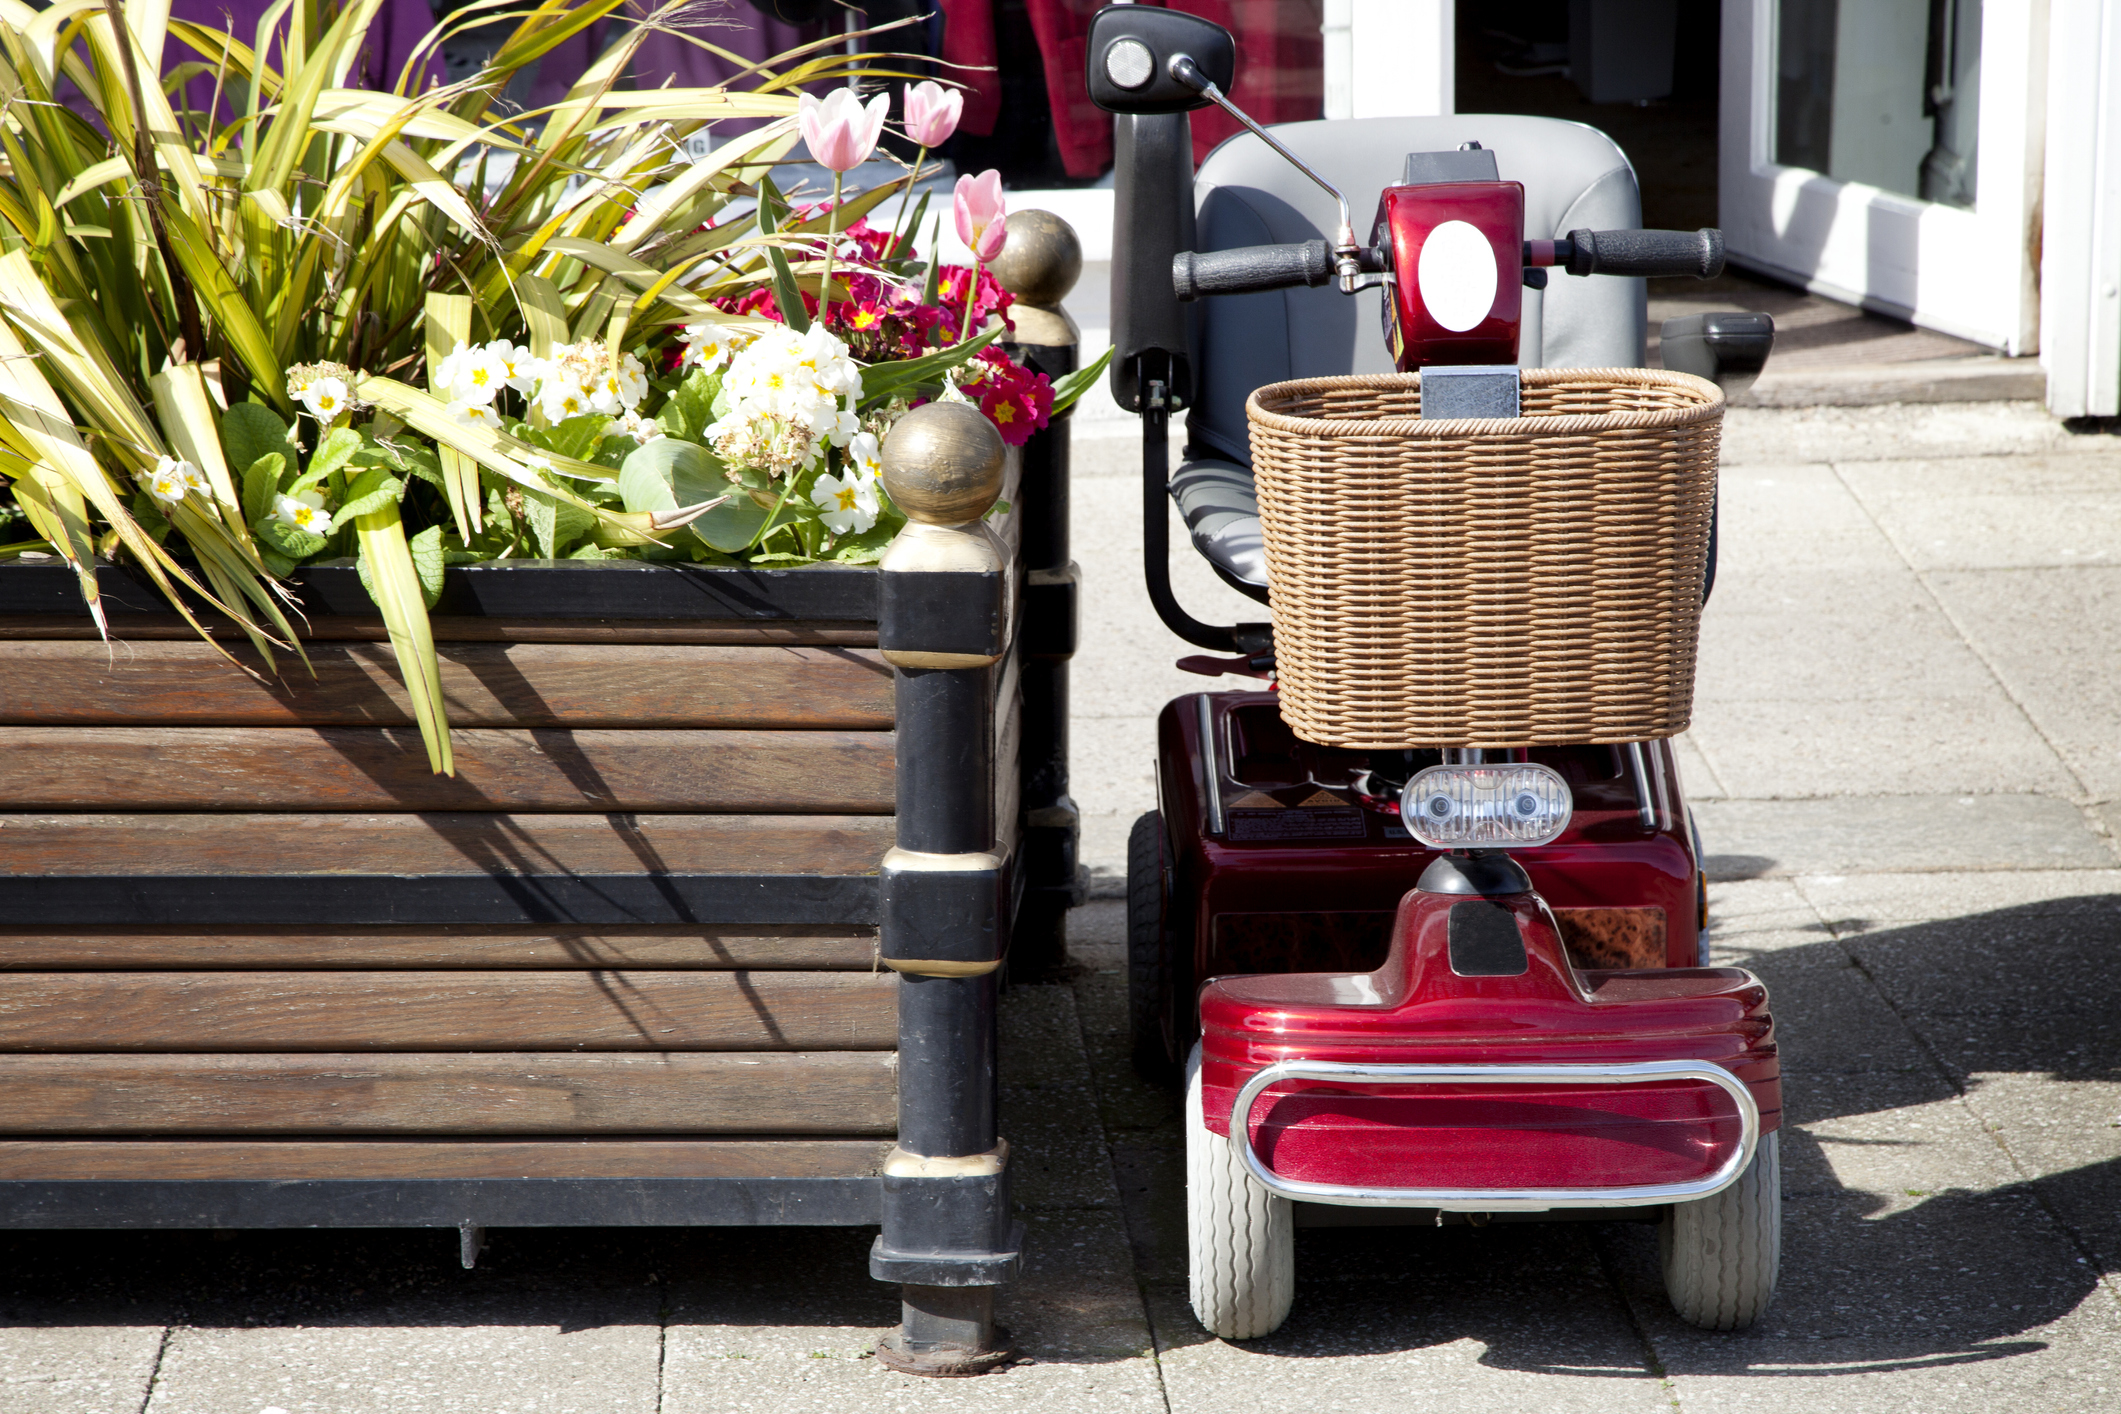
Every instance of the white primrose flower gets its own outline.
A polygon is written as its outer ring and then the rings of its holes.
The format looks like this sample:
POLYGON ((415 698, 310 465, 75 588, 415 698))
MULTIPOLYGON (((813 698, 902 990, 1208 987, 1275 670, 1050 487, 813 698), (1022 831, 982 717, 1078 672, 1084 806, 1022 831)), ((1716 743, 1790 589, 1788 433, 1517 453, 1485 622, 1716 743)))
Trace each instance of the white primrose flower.
POLYGON ((854 474, 843 479, 827 473, 816 479, 812 500, 822 511, 820 518, 829 530, 836 535, 864 533, 874 526, 880 509, 873 482, 854 474))
POLYGON ((594 411, 591 395, 577 382, 564 376, 555 376, 549 372, 541 382, 539 390, 539 406, 549 421, 556 423, 594 411))
POLYGON ((327 376, 317 378, 308 384, 301 396, 302 403, 319 422, 328 426, 346 411, 349 401, 347 384, 342 379, 327 376))
POLYGON ((864 432, 852 436, 847 445, 845 454, 846 474, 850 477, 857 477, 873 488, 878 482, 882 472, 880 441, 874 434, 864 432))
POLYGON ((686 369, 699 368, 711 373, 717 371, 756 337, 747 329, 708 322, 686 324, 679 335, 686 346, 680 361, 680 367, 686 369))
POLYGON ((447 412, 461 425, 490 427, 498 429, 501 424, 500 414, 489 396, 485 399, 459 398, 448 404, 447 412))
POLYGON ((606 423, 603 431, 606 436, 623 435, 643 445, 665 436, 660 424, 629 407, 618 417, 606 423))
POLYGON ((303 491, 290 495, 279 495, 274 502, 274 517, 281 525, 322 537, 331 534, 334 527, 333 518, 324 508, 324 499, 321 493, 314 491, 303 491))
POLYGON ((197 468, 187 461, 163 455, 152 470, 139 473, 137 477, 152 499, 164 505, 173 506, 181 502, 190 491, 207 492, 208 484, 197 468))
POLYGON ((800 335, 782 325, 765 331, 734 356, 722 380, 727 412, 707 429, 706 437, 725 461, 783 476, 813 463, 826 444, 844 446, 860 429, 852 407, 860 391, 860 370, 842 341, 819 325, 800 335))
POLYGON ((486 349, 481 349, 458 370, 452 389, 460 398, 492 402, 507 382, 506 366, 486 349))
POLYGON ((487 354, 499 364, 506 386, 519 393, 529 396, 535 388, 542 362, 533 356, 528 346, 514 344, 507 340, 498 340, 486 345, 487 354))

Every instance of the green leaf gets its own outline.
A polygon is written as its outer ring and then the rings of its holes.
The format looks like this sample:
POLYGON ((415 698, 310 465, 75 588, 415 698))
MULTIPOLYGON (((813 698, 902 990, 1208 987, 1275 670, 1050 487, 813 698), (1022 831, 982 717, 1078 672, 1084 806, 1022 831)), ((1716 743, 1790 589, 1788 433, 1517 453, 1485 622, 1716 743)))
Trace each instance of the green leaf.
POLYGON ((220 418, 221 438, 228 462, 233 467, 250 467, 261 457, 277 452, 285 458, 284 466, 296 465, 296 453, 289 427, 271 410, 257 403, 244 402, 232 405, 220 418))
POLYGON ((1069 408, 1094 386, 1110 363, 1113 350, 1108 346, 1104 352, 1093 364, 1066 375, 1053 385, 1053 402, 1051 414, 1057 416, 1069 408))
POLYGON ((603 429, 612 419, 608 414, 590 413, 567 419, 551 428, 537 429, 525 425, 513 433, 520 439, 531 444, 576 460, 585 460, 603 438, 603 429))
POLYGON ((594 528, 596 522, 593 516, 571 505, 525 490, 523 494, 525 523, 530 527, 539 559, 562 559, 566 550, 594 528))
POLYGON ((931 226, 931 234, 927 246, 928 252, 926 273, 921 301, 924 306, 934 306, 938 300, 941 263, 939 248, 940 218, 939 213, 931 226))
POLYGON ((426 607, 431 610, 438 604, 443 591, 446 562, 442 544, 443 526, 438 523, 409 538, 407 545, 420 586, 426 607))
POLYGON ((841 538, 825 558, 833 562, 853 565, 877 563, 905 523, 905 516, 894 511, 885 510, 868 532, 841 538))
POLYGON ((244 517, 249 524, 271 515, 288 458, 276 451, 265 454, 249 464, 243 475, 241 498, 244 517))
POLYGON ((721 392, 722 379, 719 374, 696 368, 688 373, 658 413, 656 420, 667 436, 695 443, 703 442, 705 428, 716 419, 714 405, 721 392))
MULTIPOLYGON (((797 333, 806 333, 810 326, 810 319, 785 254, 778 245, 769 245, 767 249, 776 303, 785 323, 797 333)), ((770 178, 762 176, 759 183, 758 213, 762 234, 774 235, 785 222, 787 205, 770 178)))
POLYGON ((328 538, 288 525, 271 515, 266 515, 255 521, 251 527, 260 544, 272 550, 291 562, 300 562, 318 554, 330 544, 328 538))
POLYGON ((348 489, 345 499, 335 515, 335 522, 343 524, 361 516, 372 514, 401 500, 407 483, 381 468, 374 468, 361 473, 348 489))
POLYGON ((170 523, 157 503, 142 491, 134 496, 131 507, 134 519, 145 532, 158 544, 166 539, 171 529, 170 523))
POLYGON ((307 468, 284 489, 288 495, 320 486, 333 473, 348 469, 354 458, 364 447, 363 435, 347 428, 338 428, 325 435, 312 454, 307 468))
POLYGON ((620 468, 619 489, 627 512, 668 510, 693 505, 736 490, 727 476, 725 465, 713 453, 697 445, 666 437, 639 447, 628 455, 620 468))
POLYGON ((939 383, 944 373, 965 363, 999 336, 1003 330, 997 325, 967 341, 916 358, 872 364, 863 369, 860 404, 866 407, 909 391, 923 384, 939 383))

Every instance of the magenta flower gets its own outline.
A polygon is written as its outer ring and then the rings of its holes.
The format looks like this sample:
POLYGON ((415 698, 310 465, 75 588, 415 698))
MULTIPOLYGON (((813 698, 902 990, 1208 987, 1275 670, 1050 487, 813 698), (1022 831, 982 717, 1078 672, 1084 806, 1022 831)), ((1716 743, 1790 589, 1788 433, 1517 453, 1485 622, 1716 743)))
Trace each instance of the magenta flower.
POLYGON ((836 173, 843 173, 865 162, 877 146, 889 105, 888 94, 877 94, 865 107, 851 90, 835 89, 822 101, 808 93, 801 95, 799 107, 799 129, 814 159, 836 173))
POLYGON ((990 261, 1002 250, 1007 234, 1005 221, 1006 209, 999 171, 990 169, 976 176, 961 176, 956 184, 954 202, 956 228, 960 237, 980 262, 990 261))
POLYGON ((925 148, 939 147, 953 134, 960 121, 963 104, 962 91, 945 88, 931 79, 904 89, 905 131, 916 143, 925 148))

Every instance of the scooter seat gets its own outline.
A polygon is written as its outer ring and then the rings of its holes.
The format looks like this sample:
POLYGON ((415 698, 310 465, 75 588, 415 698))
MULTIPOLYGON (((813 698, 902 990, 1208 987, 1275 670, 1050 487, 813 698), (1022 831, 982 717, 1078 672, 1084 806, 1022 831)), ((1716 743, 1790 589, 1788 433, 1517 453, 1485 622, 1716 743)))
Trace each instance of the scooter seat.
POLYGON ((1189 455, 1170 481, 1170 493, 1182 514, 1194 547, 1229 584, 1263 603, 1267 601, 1268 579, 1256 493, 1251 469, 1233 462, 1208 456, 1189 455))

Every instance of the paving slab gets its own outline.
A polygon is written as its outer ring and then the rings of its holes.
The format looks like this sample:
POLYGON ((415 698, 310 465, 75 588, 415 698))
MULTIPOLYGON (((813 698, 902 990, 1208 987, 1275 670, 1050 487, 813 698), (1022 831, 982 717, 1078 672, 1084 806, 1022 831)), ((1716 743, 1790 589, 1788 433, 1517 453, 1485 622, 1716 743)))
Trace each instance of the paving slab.
POLYGON ((660 1359, 659 1291, 649 1286, 621 1294, 499 1291, 417 1298, 314 1324, 244 1328, 181 1326, 170 1336, 144 1414, 242 1414, 276 1408, 291 1414, 375 1414, 403 1410, 480 1414, 632 1414, 655 1406, 660 1359))
POLYGON ((2030 719, 2090 792, 2106 797, 2121 795, 2121 736, 2113 728, 2121 718, 2121 676, 2110 669, 2121 660, 2121 567, 2085 567, 2061 570, 1941 571, 1926 575, 1926 583, 2030 719))
POLYGON ((1497 1225, 1488 1227, 1307 1229, 1297 1233, 1297 1296, 1289 1322, 1272 1336, 1239 1344, 1212 1339, 1193 1319, 1182 1282, 1152 1283, 1150 1302, 1172 1414, 1301 1410, 1327 1414, 1373 1414, 1382 1410, 1481 1410, 1484 1414, 1671 1410, 1670 1393, 1650 1367, 1644 1345, 1604 1274, 1584 1225, 1497 1225))
POLYGON ((2088 825, 2084 810, 2065 799, 2029 794, 1908 795, 1784 800, 1698 800, 1693 807, 1702 835, 1711 880, 1866 872, 1927 873, 2073 869, 2112 870, 2116 859, 2106 840, 2088 825))
POLYGON ((1678 1322, 1664 1299, 1653 1234, 1617 1230, 1610 1246, 1631 1306, 1669 1381, 1677 1408, 1721 1411, 1829 1411, 1833 1414, 1904 1414, 1908 1411, 2107 1410, 2121 1390, 2121 1310, 2024 1193, 1940 1193, 1881 1215, 1861 1193, 1786 1198, 1783 1274, 1775 1303, 1759 1326, 1742 1333, 1705 1333, 1678 1322))
POLYGON ((0 1307, 0 1403, 0 1414, 135 1414, 145 1405, 167 1327, 161 1323, 135 1324, 116 1312, 38 1310, 22 1313, 0 1307))
POLYGON ((2038 401, 2011 401, 1766 409, 1731 408, 1725 418, 1722 457, 1724 466, 1746 466, 1766 462, 1837 462, 1901 460, 1917 457, 1999 457, 2052 454, 2110 454, 2121 442, 2110 434, 2074 434, 2052 417, 2038 401))
POLYGON ((673 1294, 665 1359, 663 1397, 656 1414, 751 1414, 764 1408, 838 1414, 965 1409, 1155 1410, 1161 1408, 1147 1326, 1130 1270, 1122 1225, 1116 1212, 1048 1212, 1026 1214, 1030 1242, 1023 1279, 1001 1292, 996 1315, 1026 1360, 975 1380, 934 1380, 898 1374, 874 1359, 875 1343, 897 1319, 896 1291, 867 1278, 863 1260, 872 1233, 837 1233, 839 1243, 820 1245, 795 1232, 780 1263, 760 1259, 730 1268, 735 1280, 689 1284, 673 1294), (758 1283, 762 1271, 778 1279, 758 1283))
POLYGON ((2121 528, 2121 455, 2103 452, 2014 458, 1950 458, 1837 464, 1837 472, 1916 570, 2062 567, 2115 562, 2117 530, 2121 528))
POLYGON ((1939 794, 2000 795, 2034 790, 2069 799, 2084 788, 2050 744, 2000 689, 1976 695, 1842 700, 1792 696, 1783 699, 1707 700, 1697 705, 1690 731, 1733 797, 1743 798, 1939 794))
POLYGON ((1798 878, 1788 885, 1842 936, 1856 935, 1899 923, 1941 921, 2007 909, 2018 917, 2121 913, 2121 870, 2029 870, 1973 874, 1891 873, 1816 874, 1798 878))
POLYGON ((1118 1197, 1105 1149, 1105 1137, 1072 990, 1063 984, 1009 987, 1001 1013, 1001 1094, 999 1128, 1011 1145, 1012 1195, 1020 1210, 1118 1208, 1118 1197))

